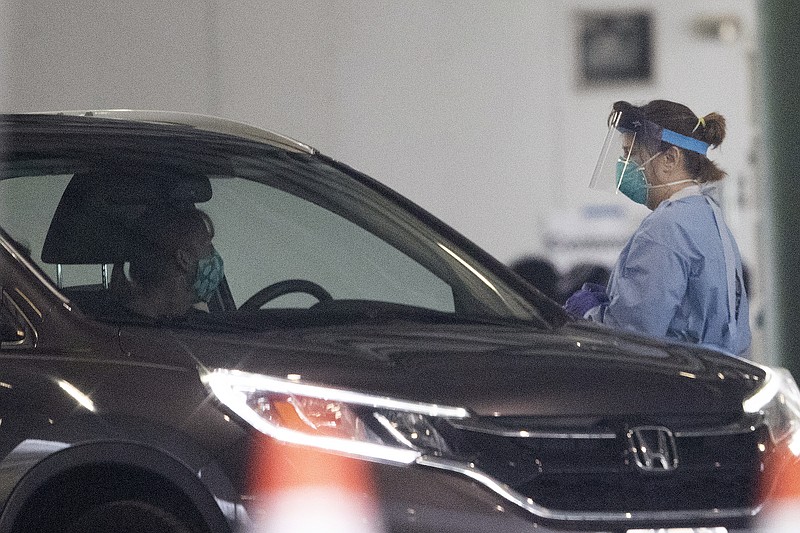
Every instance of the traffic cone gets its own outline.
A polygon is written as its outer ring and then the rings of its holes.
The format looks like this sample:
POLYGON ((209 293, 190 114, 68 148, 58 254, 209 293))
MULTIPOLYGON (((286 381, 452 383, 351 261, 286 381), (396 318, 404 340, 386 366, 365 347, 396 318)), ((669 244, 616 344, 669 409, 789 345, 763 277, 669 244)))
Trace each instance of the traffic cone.
POLYGON ((767 462, 761 479, 760 492, 764 498, 764 504, 755 525, 757 533, 797 533, 800 529, 800 460, 792 453, 787 450, 783 453, 777 453, 767 462))
POLYGON ((257 502, 249 533, 383 533, 384 529, 367 462, 348 458, 307 447, 285 444, 265 436, 260 436, 256 441, 253 452, 253 467, 250 486, 257 502))

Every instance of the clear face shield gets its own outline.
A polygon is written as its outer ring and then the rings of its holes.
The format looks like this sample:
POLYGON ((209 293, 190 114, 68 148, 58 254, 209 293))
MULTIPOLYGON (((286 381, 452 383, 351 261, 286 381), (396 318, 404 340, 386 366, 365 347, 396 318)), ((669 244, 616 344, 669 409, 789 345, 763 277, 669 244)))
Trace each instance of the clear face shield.
POLYGON ((629 184, 626 180, 642 180, 643 176, 635 171, 654 155, 658 153, 661 144, 663 128, 652 122, 642 118, 640 113, 630 109, 630 111, 615 111, 609 119, 609 130, 603 145, 601 153, 589 184, 590 188, 617 193, 634 187, 639 188, 644 187, 644 183, 629 184))
POLYGON ((614 112, 609 121, 609 129, 601 153, 589 184, 590 188, 617 193, 622 192, 638 203, 643 203, 650 185, 646 183, 644 172, 639 170, 661 151, 662 142, 706 155, 709 145, 705 142, 674 132, 644 118, 636 108, 614 112))

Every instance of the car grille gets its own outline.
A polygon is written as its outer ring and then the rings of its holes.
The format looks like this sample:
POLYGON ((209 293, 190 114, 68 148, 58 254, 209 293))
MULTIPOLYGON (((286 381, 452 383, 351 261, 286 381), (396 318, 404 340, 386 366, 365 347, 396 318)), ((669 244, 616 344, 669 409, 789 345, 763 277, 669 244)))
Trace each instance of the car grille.
MULTIPOLYGON (((678 461, 674 470, 647 471, 637 465, 624 426, 599 434, 570 434, 561 432, 553 438, 544 432, 523 438, 500 431, 496 434, 486 430, 488 423, 481 429, 456 427, 448 438, 457 453, 469 458, 476 468, 506 484, 519 494, 550 510, 588 512, 623 512, 693 511, 749 508, 757 505, 757 496, 754 491, 764 454, 770 441, 766 430, 693 430, 689 433, 674 432, 675 446, 678 461)), ((498 426, 498 420, 492 419, 491 424, 498 426)))

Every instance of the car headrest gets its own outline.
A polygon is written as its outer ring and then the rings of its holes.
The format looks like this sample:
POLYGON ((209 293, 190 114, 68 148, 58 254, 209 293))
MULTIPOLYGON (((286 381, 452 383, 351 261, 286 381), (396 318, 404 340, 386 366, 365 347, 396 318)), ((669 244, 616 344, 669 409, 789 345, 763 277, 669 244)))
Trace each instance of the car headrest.
POLYGON ((160 204, 191 204, 208 201, 213 193, 207 176, 191 175, 174 169, 124 165, 102 165, 74 175, 64 192, 51 222, 42 251, 42 261, 51 264, 107 264, 129 261, 143 245, 139 242, 133 221, 148 208, 160 204))

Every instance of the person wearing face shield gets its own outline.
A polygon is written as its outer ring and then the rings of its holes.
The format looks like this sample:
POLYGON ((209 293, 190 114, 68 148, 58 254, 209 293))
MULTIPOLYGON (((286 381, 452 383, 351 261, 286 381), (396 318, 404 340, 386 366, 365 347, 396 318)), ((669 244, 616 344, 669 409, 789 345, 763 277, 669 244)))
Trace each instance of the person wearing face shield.
POLYGON ((715 112, 700 118, 684 105, 664 100, 654 100, 640 107, 621 101, 615 103, 609 119, 609 131, 589 186, 621 193, 652 210, 625 245, 605 286, 586 285, 567 299, 565 307, 568 313, 627 330, 713 347, 735 355, 747 355, 751 339, 748 299, 744 284, 741 254, 720 210, 718 184, 726 175, 707 155, 708 150, 721 144, 725 136, 725 118, 715 112))

